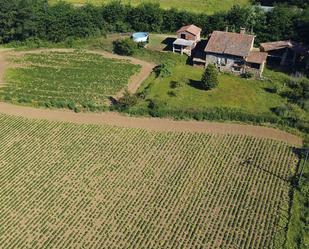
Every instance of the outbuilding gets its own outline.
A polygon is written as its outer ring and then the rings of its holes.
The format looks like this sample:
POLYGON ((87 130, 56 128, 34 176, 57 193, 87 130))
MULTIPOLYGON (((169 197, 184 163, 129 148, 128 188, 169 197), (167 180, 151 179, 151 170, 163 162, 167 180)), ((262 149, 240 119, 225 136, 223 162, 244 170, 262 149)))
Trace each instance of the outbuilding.
POLYGON ((293 66, 297 65, 304 68, 309 68, 309 47, 305 46, 300 43, 288 40, 284 41, 280 41, 261 43, 260 46, 261 51, 268 52, 268 63, 283 66, 293 66))
POLYGON ((200 40, 201 38, 201 28, 198 27, 192 24, 191 25, 187 25, 182 27, 176 32, 177 34, 177 38, 173 43, 173 52, 179 52, 182 54, 184 53, 190 56, 192 51, 200 40))

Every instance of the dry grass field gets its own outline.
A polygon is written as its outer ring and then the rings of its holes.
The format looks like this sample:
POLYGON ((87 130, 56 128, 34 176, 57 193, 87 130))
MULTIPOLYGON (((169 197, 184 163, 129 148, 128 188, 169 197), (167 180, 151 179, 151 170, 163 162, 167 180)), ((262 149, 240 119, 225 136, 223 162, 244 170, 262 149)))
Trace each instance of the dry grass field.
POLYGON ((297 159, 290 146, 282 142, 238 135, 222 135, 198 133, 164 132, 154 132, 143 130, 94 125, 80 125, 39 120, 31 120, 0 114, 0 199, 0 244, 2 248, 194 248, 272 248, 277 234, 283 231, 286 224, 285 218, 288 207, 290 185, 288 180, 296 166, 297 159))
MULTIPOLYGON (((121 0, 122 3, 136 5, 141 4, 147 2, 151 2, 160 3, 161 7, 166 9, 175 8, 183 10, 187 10, 189 11, 203 13, 212 14, 216 12, 229 10, 232 6, 236 4, 241 5, 247 5, 251 2, 248 0, 192 0, 188 1, 182 0, 143 0, 121 0)), ((113 0, 64 0, 77 5, 88 3, 97 4, 95 5, 104 4, 111 2, 113 0)), ((59 0, 49 0, 49 2, 53 4, 59 2, 59 0)))

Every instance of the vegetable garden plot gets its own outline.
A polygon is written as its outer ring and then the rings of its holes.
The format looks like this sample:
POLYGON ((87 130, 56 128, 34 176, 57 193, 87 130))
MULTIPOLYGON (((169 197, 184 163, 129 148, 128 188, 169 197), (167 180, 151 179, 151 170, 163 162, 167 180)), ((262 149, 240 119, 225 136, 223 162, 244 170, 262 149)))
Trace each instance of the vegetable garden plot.
POLYGON ((100 55, 78 52, 43 52, 39 54, 26 54, 21 57, 13 58, 13 62, 19 66, 9 70, 6 76, 7 86, 0 89, 0 99, 7 101, 26 103, 42 106, 74 109, 74 108, 95 110, 104 108, 108 102, 108 97, 114 95, 126 86, 130 77, 139 70, 139 66, 128 63, 124 61, 108 59, 100 55))
POLYGON ((288 207, 290 185, 287 179, 292 175, 298 160, 290 146, 282 142, 237 135, 224 135, 189 133, 164 133, 107 126, 85 125, 78 125, 45 121, 32 121, 26 119, 0 115, 0 215, 0 245, 4 248, 199 248, 272 248, 277 235, 283 231, 287 221, 283 218, 288 207))

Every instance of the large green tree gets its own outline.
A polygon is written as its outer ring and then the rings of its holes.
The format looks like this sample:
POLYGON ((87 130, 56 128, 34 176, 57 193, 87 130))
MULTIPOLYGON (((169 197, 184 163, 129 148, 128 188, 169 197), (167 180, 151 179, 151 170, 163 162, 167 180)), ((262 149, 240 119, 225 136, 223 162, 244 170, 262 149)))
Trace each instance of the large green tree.
POLYGON ((209 64, 206 68, 202 76, 201 83, 202 88, 206 90, 209 90, 214 88, 218 86, 219 83, 218 78, 218 72, 216 68, 213 64, 209 64))

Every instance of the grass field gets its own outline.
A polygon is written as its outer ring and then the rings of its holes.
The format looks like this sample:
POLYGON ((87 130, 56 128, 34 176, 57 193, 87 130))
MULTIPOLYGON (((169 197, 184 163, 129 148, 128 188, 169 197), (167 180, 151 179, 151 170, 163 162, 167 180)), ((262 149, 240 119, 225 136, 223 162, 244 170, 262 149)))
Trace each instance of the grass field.
POLYGON ((100 55, 77 52, 45 52, 36 54, 26 54, 21 57, 13 57, 12 60, 18 66, 8 70, 6 77, 7 84, 0 92, 0 98, 3 100, 24 103, 28 103, 33 105, 57 107, 64 108, 68 107, 72 109, 76 108, 99 109, 107 105, 108 100, 108 96, 114 95, 126 86, 130 77, 139 70, 139 66, 122 61, 117 60, 107 59, 100 55))
POLYGON ((221 74, 219 77, 219 86, 215 90, 207 91, 200 89, 199 85, 203 70, 202 68, 194 67, 187 65, 177 65, 173 70, 173 72, 171 76, 163 78, 157 78, 153 77, 148 79, 148 82, 145 82, 144 86, 151 85, 146 92, 146 98, 155 99, 159 99, 172 109, 199 109, 201 110, 206 108, 221 107, 237 108, 250 113, 271 113, 271 108, 279 106, 286 101, 277 94, 273 94, 265 90, 272 87, 274 84, 268 81, 263 81, 252 79, 242 79, 241 77, 228 74, 221 74), (171 86, 172 82, 179 82, 179 87, 173 89, 171 86))
POLYGON ((290 185, 288 180, 296 168, 297 158, 289 145, 278 141, 235 135, 224 135, 189 133, 169 133, 91 125, 78 125, 36 120, 29 120, 0 114, 0 198, 0 243, 3 248, 191 248, 272 248, 275 235, 284 231, 288 207, 290 185))
MULTIPOLYGON (((136 5, 147 2, 151 2, 160 3, 161 7, 166 9, 175 8, 195 12, 200 12, 210 14, 221 11, 229 10, 232 6, 236 4, 241 5, 248 5, 250 1, 248 0, 237 0, 239 1, 233 0, 192 0, 188 1, 182 0, 155 0, 151 1, 151 0, 146 1, 140 0, 122 0, 122 2, 128 4, 136 5)), ((65 0, 74 4, 81 4, 90 3, 97 4, 108 3, 112 0, 65 0)), ((60 0, 49 0, 49 2, 53 4, 58 2, 60 0)))

